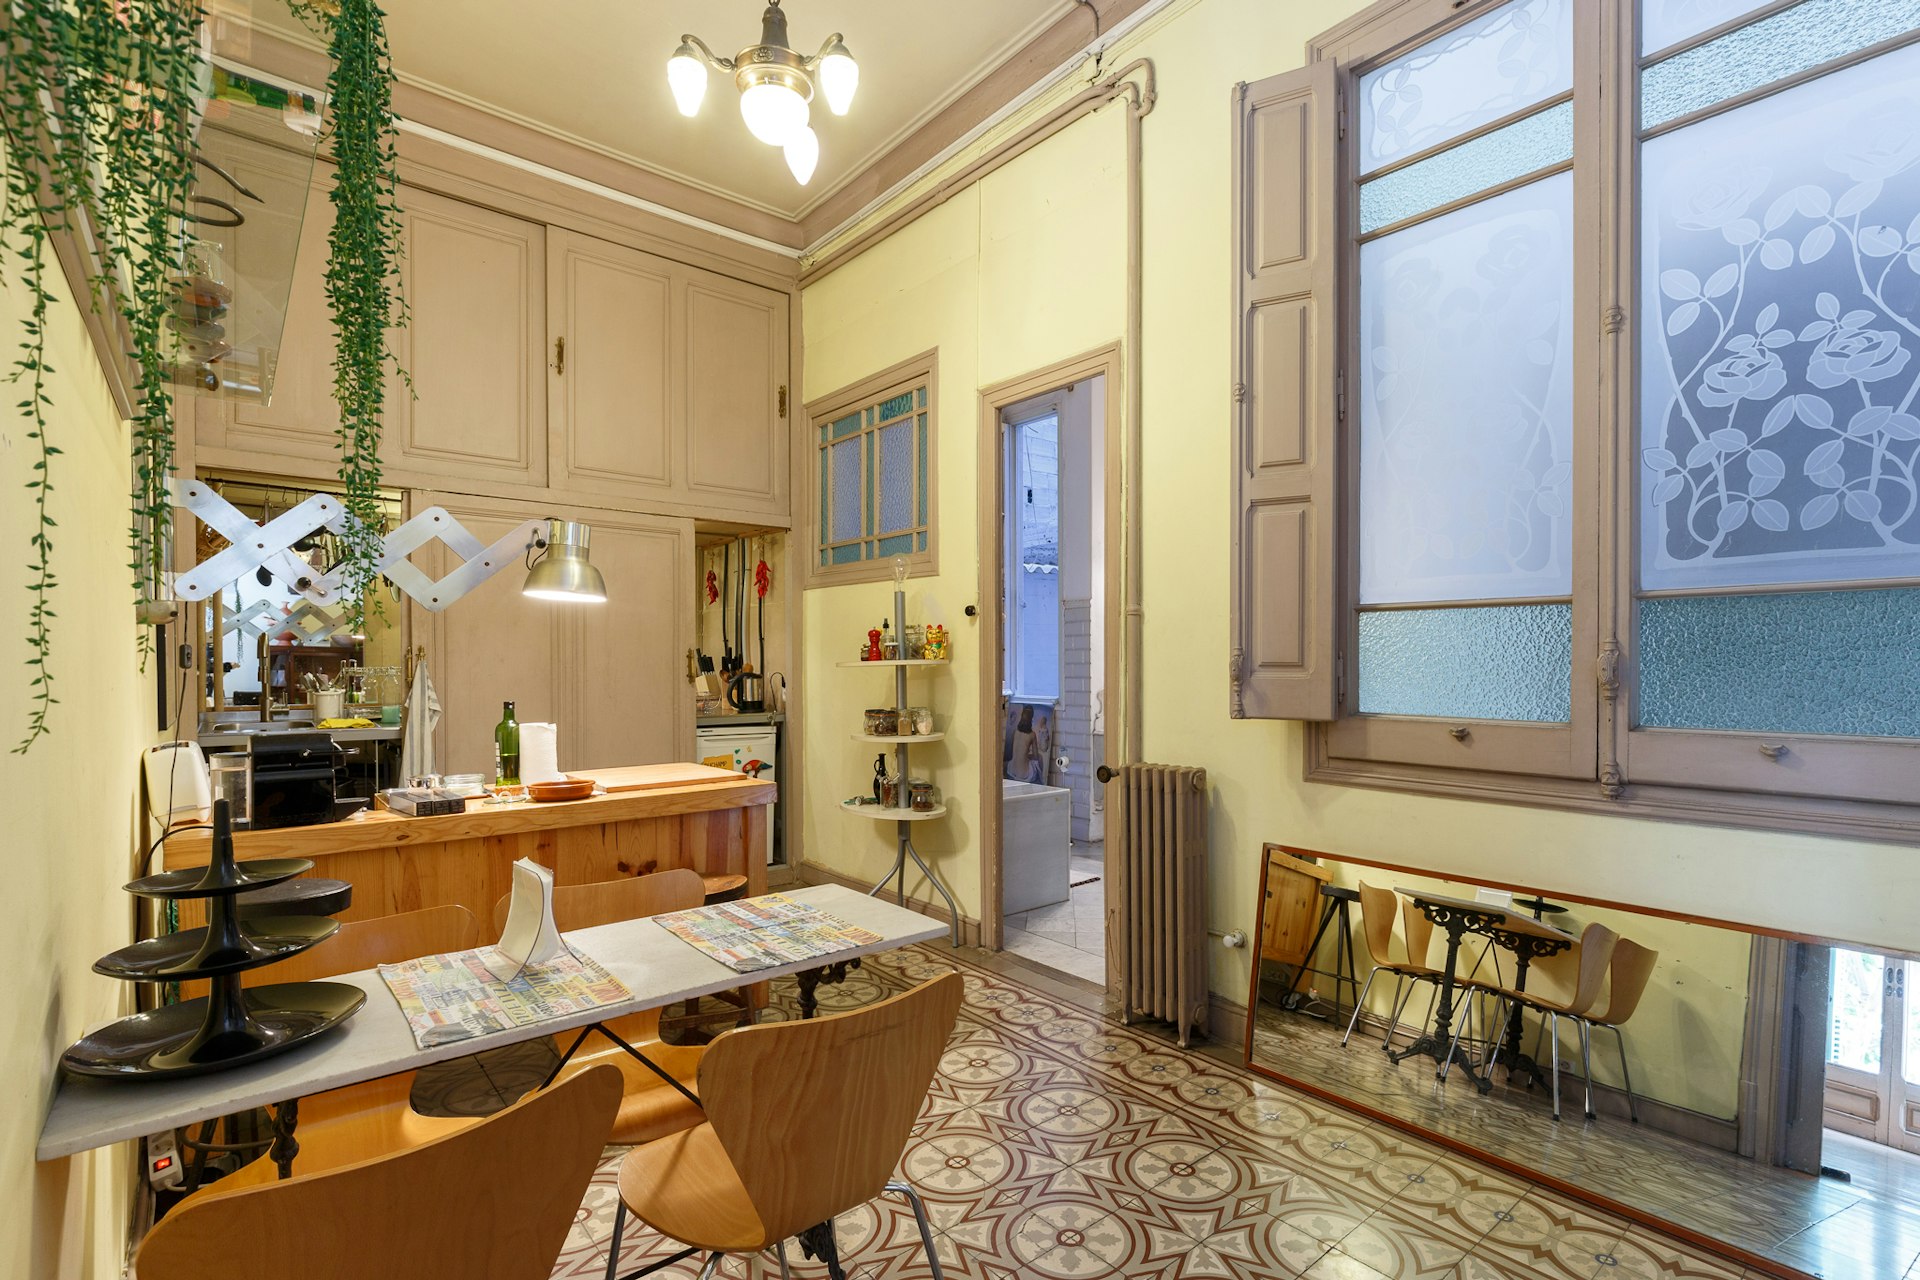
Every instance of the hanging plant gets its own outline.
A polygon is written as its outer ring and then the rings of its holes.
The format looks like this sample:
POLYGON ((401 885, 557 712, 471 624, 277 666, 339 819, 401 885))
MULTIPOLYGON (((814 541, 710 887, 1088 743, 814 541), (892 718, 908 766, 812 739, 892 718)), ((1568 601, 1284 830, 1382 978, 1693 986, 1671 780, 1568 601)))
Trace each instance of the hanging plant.
MULTIPOLYGON (((194 111, 199 97, 198 0, 118 0, 114 4, 45 0, 9 0, 0 11, 0 143, 5 149, 4 197, 0 199, 0 255, 9 265, 0 283, 25 286, 26 310, 18 352, 6 377, 19 388, 33 460, 27 486, 34 513, 30 538, 28 636, 32 697, 26 730, 14 750, 23 753, 48 730, 55 698, 52 664, 55 523, 49 505, 59 448, 48 432, 52 410, 46 356, 51 238, 58 229, 88 229, 97 252, 89 282, 91 305, 115 310, 138 366, 132 429, 133 470, 130 567, 139 599, 158 597, 172 515, 165 485, 173 464, 172 402, 162 328, 173 301, 183 213, 192 178, 194 111)), ((143 660, 152 641, 141 631, 143 660)))
POLYGON ((370 590, 379 579, 384 536, 380 454, 387 374, 398 363, 388 346, 389 330, 405 324, 405 306, 396 287, 403 251, 396 173, 396 125, 391 103, 392 73, 382 10, 371 0, 316 0, 295 5, 297 12, 327 35, 332 59, 329 81, 331 142, 337 169, 331 197, 335 212, 325 284, 337 331, 334 392, 341 416, 338 430, 342 500, 350 516, 340 571, 355 630, 363 630, 365 602, 371 594, 378 612, 381 599, 370 590))

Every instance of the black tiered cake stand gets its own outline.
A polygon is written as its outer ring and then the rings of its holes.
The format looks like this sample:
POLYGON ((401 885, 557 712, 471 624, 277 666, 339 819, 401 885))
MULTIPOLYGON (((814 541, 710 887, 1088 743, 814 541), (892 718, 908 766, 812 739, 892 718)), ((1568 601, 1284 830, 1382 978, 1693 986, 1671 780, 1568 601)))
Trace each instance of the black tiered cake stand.
POLYGON ((291 879, 313 868, 306 859, 258 859, 235 863, 227 803, 215 804, 210 865, 149 876, 126 885, 127 892, 151 899, 207 899, 209 925, 139 942, 103 957, 93 966, 98 973, 128 981, 210 980, 210 995, 137 1014, 97 1030, 72 1045, 62 1056, 63 1067, 82 1075, 144 1080, 190 1076, 253 1062, 299 1045, 342 1023, 364 1005, 365 993, 351 985, 333 982, 303 982, 242 988, 240 974, 296 955, 332 936, 339 924, 322 916, 237 916, 235 895, 291 879))

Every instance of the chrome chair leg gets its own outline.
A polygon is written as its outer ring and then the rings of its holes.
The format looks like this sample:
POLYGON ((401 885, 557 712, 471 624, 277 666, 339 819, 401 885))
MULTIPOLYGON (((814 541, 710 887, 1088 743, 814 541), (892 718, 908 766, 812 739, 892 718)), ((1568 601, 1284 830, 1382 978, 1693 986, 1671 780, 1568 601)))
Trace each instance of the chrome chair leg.
POLYGON ((776 1242, 776 1254, 778 1262, 781 1280, 791 1280, 788 1261, 785 1249, 785 1240, 776 1242))
POLYGON ((1624 1049, 1624 1039, 1620 1028, 1616 1025, 1608 1027, 1615 1035, 1622 1068, 1624 1082, 1629 1101, 1631 1123, 1639 1124, 1637 1100, 1631 1086, 1631 1080, 1624 1049))
POLYGON ((709 1253, 708 1259, 700 1271, 698 1280, 711 1280, 718 1272, 718 1268, 723 1255, 718 1252, 709 1253))
POLYGON ((625 1220, 627 1211, 623 1199, 616 1194, 616 1210, 609 1250, 606 1280, 618 1280, 618 1263, 625 1220))
MULTIPOLYGON (((1444 1083, 1450 1071, 1451 1065, 1459 1046, 1462 1028, 1468 1026, 1471 1019, 1475 1018, 1475 1006, 1470 992, 1461 992, 1459 1016, 1455 1023, 1446 1056, 1437 1074, 1437 1078, 1444 1083)), ((1468 1035, 1470 1053, 1472 1035, 1470 1031, 1468 1035)))
POLYGON ((944 1280, 943 1272, 933 1240, 924 1205, 916 1191, 906 1182, 889 1182, 885 1189, 902 1193, 908 1201, 914 1215, 933 1280, 944 1280))
MULTIPOLYGON (((1356 1000, 1346 1032, 1341 1042, 1343 1048, 1346 1047, 1357 1024, 1357 1020, 1373 981, 1380 970, 1377 965, 1370 970, 1368 977, 1361 988, 1359 996, 1356 1000)), ((1396 995, 1399 990, 1396 985, 1396 995)))
POLYGON ((1557 1014, 1548 1012, 1546 1034, 1550 1043, 1552 1086, 1552 1117, 1557 1123, 1561 1118, 1560 1095, 1559 1044, 1557 1029, 1557 1014))
POLYGON ((1585 1091, 1584 1114, 1586 1119, 1590 1121, 1596 1119, 1593 1103, 1592 1072, 1590 1047, 1591 1029, 1588 1023, 1583 1019, 1574 1019, 1579 1033, 1585 1091))

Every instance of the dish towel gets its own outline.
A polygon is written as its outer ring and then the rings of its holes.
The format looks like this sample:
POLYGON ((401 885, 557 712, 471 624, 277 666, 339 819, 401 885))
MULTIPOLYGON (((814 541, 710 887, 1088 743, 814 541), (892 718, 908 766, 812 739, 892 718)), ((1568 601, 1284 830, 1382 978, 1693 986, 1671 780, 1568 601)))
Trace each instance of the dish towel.
POLYGON ((407 696, 402 737, 401 782, 436 772, 436 759, 433 736, 441 717, 442 707, 430 678, 426 661, 423 657, 417 666, 414 679, 407 696))
POLYGON ((520 725, 521 743, 521 781, 527 785, 552 781, 564 781, 566 776, 557 767, 557 725, 551 722, 524 722, 520 725))

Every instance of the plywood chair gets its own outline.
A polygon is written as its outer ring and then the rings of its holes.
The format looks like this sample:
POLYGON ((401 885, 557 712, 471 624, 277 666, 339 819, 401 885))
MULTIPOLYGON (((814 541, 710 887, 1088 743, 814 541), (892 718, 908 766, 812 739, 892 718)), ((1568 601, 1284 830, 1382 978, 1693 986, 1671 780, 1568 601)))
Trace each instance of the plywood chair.
POLYGON ((1624 1050, 1624 1040, 1620 1026, 1633 1015, 1649 983, 1659 953, 1623 937, 1617 940, 1612 953, 1607 1007, 1602 1011, 1588 1013, 1580 1019, 1586 1036, 1590 1036, 1591 1027, 1598 1026, 1611 1030, 1616 1038, 1632 1122, 1638 1124, 1637 1101, 1631 1087, 1631 1079, 1624 1050))
POLYGON ((1373 965, 1361 991, 1342 1042, 1343 1048, 1350 1039, 1372 983, 1378 973, 1389 972, 1396 978, 1392 1017, 1381 1047, 1389 1050, 1406 1001, 1412 997, 1411 986, 1402 997, 1402 988, 1409 982, 1431 984, 1436 998, 1443 972, 1426 964, 1433 925, 1410 901, 1403 901, 1394 891, 1361 883, 1358 887, 1361 903, 1363 937, 1373 965), (1395 958, 1392 953, 1395 916, 1404 913, 1406 958, 1395 958))
MULTIPOLYGON (((1541 1014, 1546 1021, 1542 1031, 1551 1045, 1552 1113, 1556 1121, 1561 1118, 1559 1065, 1558 1019, 1571 1018, 1579 1031, 1585 1084, 1585 1116, 1593 1119, 1590 1055, 1590 1038, 1585 1018, 1604 990, 1612 958, 1619 938, 1615 932, 1596 921, 1588 924, 1571 950, 1571 962, 1577 966, 1574 991, 1568 1000, 1557 1000, 1538 992, 1528 993, 1484 983, 1473 983, 1473 990, 1493 996, 1506 1005, 1517 1004, 1541 1014)), ((1503 1014, 1495 1016, 1486 1066, 1490 1070, 1497 1060, 1499 1045, 1498 1029, 1506 1024, 1503 1014)))
MULTIPOLYGON (((556 926, 566 932, 702 906, 705 890, 701 875, 689 869, 677 869, 618 880, 553 888, 553 907, 556 926)), ((611 1140, 627 1144, 646 1142, 701 1123, 702 1109, 671 1083, 612 1042, 596 1035, 588 1037, 562 1070, 562 1077, 601 1063, 618 1068, 626 1085, 611 1140)), ((670 1046, 659 1039, 660 1009, 629 1014, 605 1023, 606 1029, 641 1052, 665 1073, 697 1096, 697 1077, 704 1046, 670 1046)), ((496 930, 504 929, 510 895, 501 898, 494 910, 496 930)), ((554 1040, 561 1054, 580 1037, 571 1032, 554 1040)))
POLYGON ((786 1272, 785 1241, 797 1235, 839 1275, 831 1219, 890 1190, 904 1194, 915 1215, 933 1278, 942 1276, 923 1204, 910 1185, 888 1181, 926 1094, 957 1017, 964 987, 961 977, 950 973, 878 1004, 817 1020, 762 1025, 726 1032, 709 1047, 699 1073, 707 1123, 636 1148, 623 1160, 608 1276, 614 1276, 627 1212, 669 1238, 711 1253, 701 1275, 712 1276, 723 1254, 752 1254, 774 1247, 786 1272))
POLYGON ((203 1280, 208 1277, 245 1277, 249 1280, 312 1280, 316 1277, 355 1277, 359 1280, 548 1280, 602 1152, 619 1098, 619 1073, 603 1069, 580 1074, 462 1130, 386 1156, 208 1199, 189 1198, 156 1225, 141 1244, 133 1269, 139 1280, 203 1280))
MULTIPOLYGON (((395 1152, 472 1125, 476 1117, 429 1117, 412 1110, 409 1101, 416 1073, 404 1072, 299 1099, 297 1173, 317 1172, 395 1152)), ((320 980, 429 955, 470 949, 481 944, 479 924, 463 906, 446 905, 367 920, 343 923, 333 937, 303 953, 245 976, 249 985, 320 980)), ((274 1180, 278 1171, 272 1160, 259 1159, 196 1192, 194 1197, 223 1195, 274 1180)))

